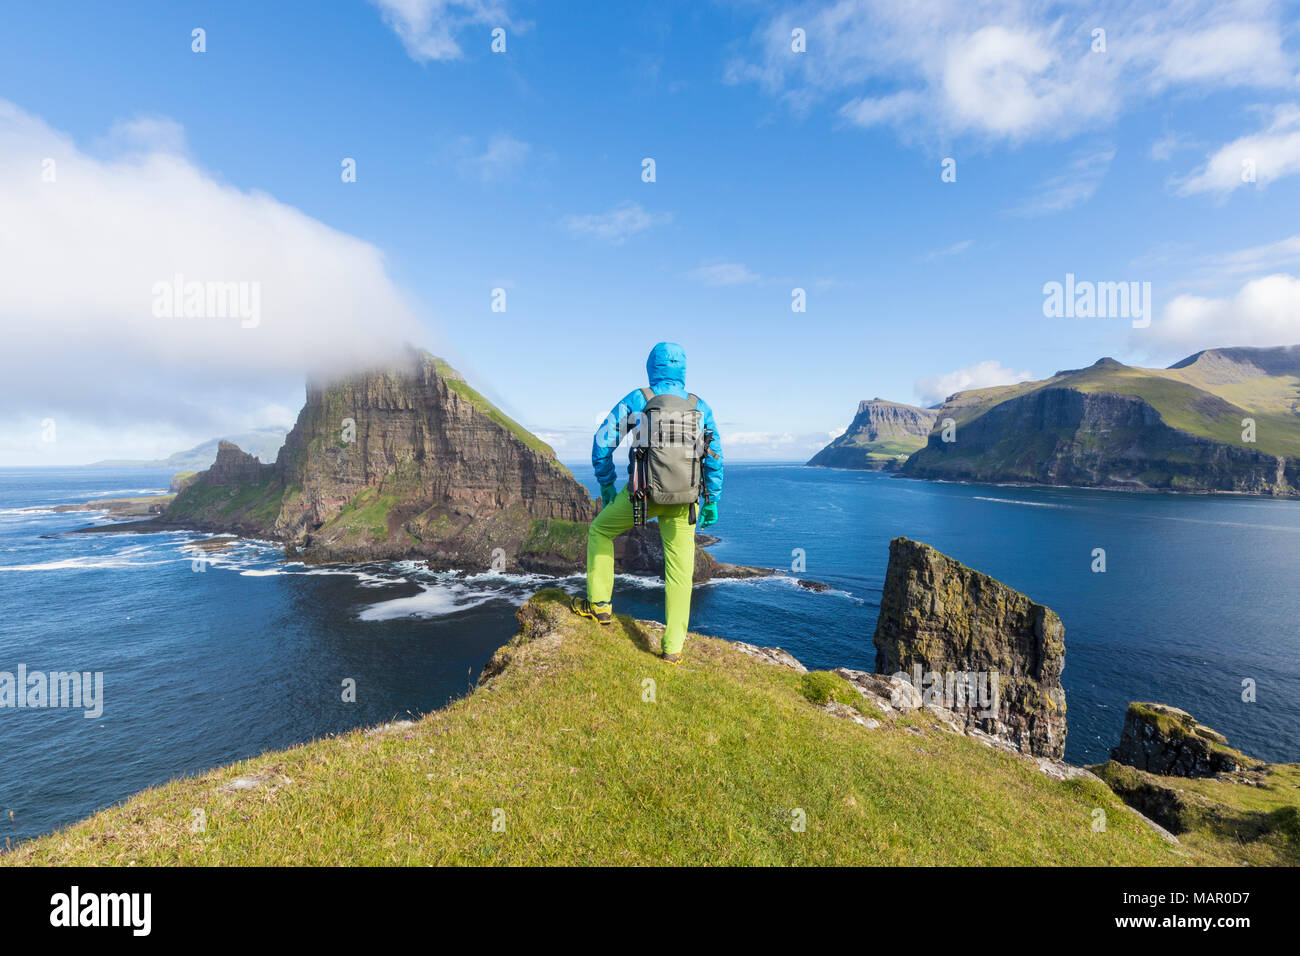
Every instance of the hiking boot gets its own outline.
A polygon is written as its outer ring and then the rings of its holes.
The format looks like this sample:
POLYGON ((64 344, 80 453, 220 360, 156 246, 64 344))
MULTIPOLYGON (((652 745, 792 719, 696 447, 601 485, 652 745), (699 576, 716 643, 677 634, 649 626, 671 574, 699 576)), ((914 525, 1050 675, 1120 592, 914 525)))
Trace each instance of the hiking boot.
POLYGON ((578 615, 592 620, 604 625, 612 624, 612 606, 609 602, 593 603, 585 599, 575 597, 571 604, 571 609, 578 615))
POLYGON ((667 654, 667 653, 660 655, 665 662, 676 665, 680 664, 683 655, 679 652, 677 653, 667 654))

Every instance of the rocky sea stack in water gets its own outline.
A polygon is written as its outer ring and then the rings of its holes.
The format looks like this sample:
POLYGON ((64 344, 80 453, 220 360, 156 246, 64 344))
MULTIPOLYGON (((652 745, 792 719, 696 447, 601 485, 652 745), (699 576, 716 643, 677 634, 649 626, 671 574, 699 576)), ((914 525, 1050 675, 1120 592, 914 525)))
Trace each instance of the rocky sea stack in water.
POLYGON ((915 686, 919 674, 926 700, 936 697, 965 724, 1014 745, 1020 752, 1058 759, 1063 756, 1066 736, 1066 702, 1060 679, 1064 664, 1064 626, 1055 612, 992 578, 964 566, 926 544, 899 537, 891 541, 889 561, 874 641, 877 651, 875 670, 879 674, 905 673, 915 686))

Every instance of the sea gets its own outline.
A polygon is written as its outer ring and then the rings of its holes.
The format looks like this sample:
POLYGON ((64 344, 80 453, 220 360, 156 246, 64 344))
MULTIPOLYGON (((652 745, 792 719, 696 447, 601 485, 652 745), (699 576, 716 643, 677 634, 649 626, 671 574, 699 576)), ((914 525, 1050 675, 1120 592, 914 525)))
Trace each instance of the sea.
MULTIPOLYGON (((211 554, 195 548, 196 533, 66 534, 76 528, 112 523, 102 512, 55 513, 51 507, 105 497, 164 493, 170 474, 156 470, 85 468, 0 468, 0 672, 87 674, 81 707, 0 707, 0 835, 11 844, 53 830, 167 780, 331 734, 428 713, 471 691, 486 660, 515 633, 515 610, 533 591, 552 585, 580 593, 584 580, 466 569, 435 573, 415 561, 318 568, 287 560, 274 542, 247 540, 211 554)), ((901 535, 925 542, 1055 609, 1066 627, 1067 760, 1079 764, 1103 761, 1118 740, 1129 701, 1159 701, 1186 709, 1250 755, 1273 761, 1300 761, 1300 502, 1241 497, 1149 494, 928 482, 879 473, 809 468, 795 463, 728 463, 712 554, 721 561, 783 569, 780 577, 710 582, 694 591, 692 631, 787 650, 810 668, 874 668, 873 637, 891 538, 901 535), (818 592, 798 586, 799 578, 827 585, 818 592)), ((662 620, 663 585, 655 578, 620 574, 613 597, 617 611, 662 620)), ((574 474, 596 493, 590 465, 573 464, 574 474)))

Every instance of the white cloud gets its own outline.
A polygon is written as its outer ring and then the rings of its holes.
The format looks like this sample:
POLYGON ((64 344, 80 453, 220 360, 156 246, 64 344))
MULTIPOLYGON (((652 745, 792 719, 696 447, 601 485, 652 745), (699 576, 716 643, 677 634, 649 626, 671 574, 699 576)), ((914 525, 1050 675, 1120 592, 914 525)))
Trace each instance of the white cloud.
POLYGON ((1281 30, 1259 21, 1223 23, 1203 30, 1184 30, 1169 36, 1156 69, 1156 76, 1171 83, 1199 82, 1204 81, 1229 86, 1255 86, 1286 85, 1290 80, 1288 62, 1281 45, 1281 30))
POLYGON ((505 4, 478 0, 370 0, 381 12, 385 23, 397 34, 409 56, 419 62, 454 60, 464 55, 456 36, 471 27, 487 28, 482 31, 483 50, 489 49, 489 30, 496 27, 520 30, 524 25, 511 22, 505 4))
POLYGON ((824 431, 801 433, 775 431, 729 430, 724 426, 721 440, 725 452, 730 460, 761 460, 804 461, 820 450, 839 433, 831 433, 824 431))
POLYGON ((1220 271, 1229 275, 1258 274, 1271 271, 1285 265, 1300 264, 1300 235, 1294 235, 1287 238, 1215 257, 1212 262, 1220 271))
POLYGON ((1278 273, 1247 281, 1232 297, 1178 296, 1169 303, 1159 320, 1146 330, 1143 339, 1146 344, 1181 352, 1191 352, 1213 347, 1300 345, 1300 279, 1288 274, 1278 273))
POLYGON ((1148 154, 1151 159, 1162 162, 1170 160, 1176 152, 1194 148, 1199 144, 1175 131, 1169 131, 1151 144, 1148 154))
POLYGON ((1092 4, 1047 4, 1029 0, 810 0, 769 17, 754 34, 751 53, 731 60, 723 76, 729 83, 753 82, 799 111, 823 100, 838 101, 840 118, 859 126, 891 125, 909 139, 931 142, 934 137, 970 133, 989 140, 1017 141, 1071 137, 1087 127, 1112 124, 1124 110, 1170 88, 1204 90, 1220 87, 1286 87, 1294 83, 1294 66, 1281 44, 1286 31, 1282 5, 1268 0, 1176 0, 1155 4, 1147 0, 1114 0, 1092 4), (807 53, 791 51, 791 30, 806 30, 807 53), (1093 52, 1093 29, 1107 29, 1105 52, 1093 52))
POLYGON ((743 263, 718 263, 701 266, 688 272, 688 276, 704 283, 716 286, 726 286, 752 283, 759 280, 760 276, 750 271, 743 263))
POLYGON ((498 132, 491 137, 481 150, 472 137, 461 137, 454 142, 448 152, 452 163, 463 179, 487 183, 503 181, 514 177, 524 165, 531 152, 531 145, 504 132, 498 132))
POLYGON ((1207 159, 1206 163, 1180 185, 1179 190, 1183 195, 1206 192, 1225 195, 1242 186, 1257 185, 1261 189, 1277 179, 1300 173, 1300 104, 1289 104, 1275 108, 1271 123, 1260 132, 1242 137, 1225 145, 1207 159), (1253 170, 1254 182, 1249 182, 1245 170, 1253 170))
POLYGON ((973 240, 967 239, 957 242, 945 248, 931 252, 925 257, 925 261, 931 261, 952 256, 957 255, 965 251, 973 245, 973 240))
POLYGON ((920 92, 910 90, 879 97, 866 96, 853 99, 840 108, 839 115, 850 124, 863 127, 895 123, 912 116, 925 105, 925 98, 920 92))
POLYGON ((1025 216, 1035 216, 1063 211, 1074 207, 1090 198, 1097 190, 1109 169, 1115 154, 1114 148, 1076 155, 1062 171, 1049 177, 1037 186, 1033 194, 1011 212, 1025 216))
POLYGON ((626 201, 604 213, 596 214, 568 215, 562 221, 562 225, 575 236, 591 236, 615 244, 620 244, 633 235, 655 226, 671 222, 671 214, 647 212, 638 202, 626 201))
POLYGON ((140 114, 128 119, 114 122, 104 140, 97 144, 102 152, 113 154, 132 153, 162 153, 184 156, 189 152, 183 125, 168 117, 155 115, 140 114))
POLYGON ((742 446, 757 445, 792 445, 797 441, 794 434, 786 432, 741 431, 729 433, 725 436, 725 440, 728 445, 742 446))
POLYGON ((926 406, 935 404, 960 391, 1010 384, 1032 380, 1034 375, 1027 371, 1014 371, 1001 365, 997 360, 987 360, 938 376, 923 377, 915 382, 914 389, 922 404, 926 406))
MULTIPOLYGON (((324 373, 389 354, 394 342, 423 338, 412 308, 385 271, 382 253, 372 245, 331 228, 262 192, 247 192, 215 180, 184 155, 147 148, 105 158, 88 153, 32 115, 0 99, 0 260, 6 268, 0 298, 4 345, 0 350, 0 404, 21 413, 79 420, 86 424, 166 423, 207 433, 269 404, 292 404, 306 372, 324 373), (171 283, 177 274, 197 283, 244 283, 260 297, 259 322, 247 328, 239 317, 159 318, 154 313, 157 285, 171 283)), ((153 122, 171 148, 182 141, 166 123, 153 122)))

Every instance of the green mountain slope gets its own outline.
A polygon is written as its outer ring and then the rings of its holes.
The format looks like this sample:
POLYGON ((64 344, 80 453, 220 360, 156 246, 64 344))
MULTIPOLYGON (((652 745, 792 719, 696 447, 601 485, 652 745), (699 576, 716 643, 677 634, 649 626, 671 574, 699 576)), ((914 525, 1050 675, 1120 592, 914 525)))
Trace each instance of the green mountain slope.
POLYGON ((1300 346, 1271 349, 1219 349, 1198 353, 1167 369, 1130 368, 1108 357, 1087 368, 1060 372, 1046 380, 957 393, 941 407, 927 445, 908 460, 904 472, 918 477, 1288 495, 1300 493, 1300 346), (943 442, 941 429, 948 418, 956 424, 956 441, 943 442), (1243 439, 1246 418, 1254 422, 1254 442, 1243 439))

